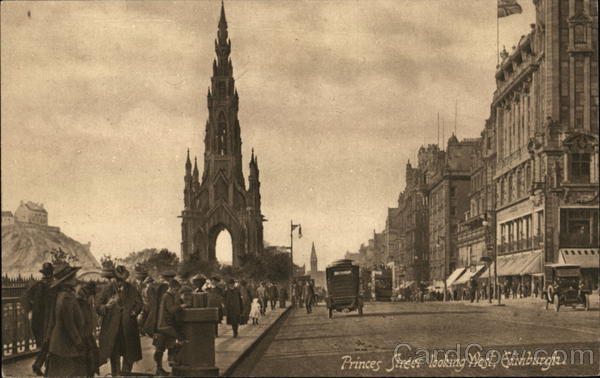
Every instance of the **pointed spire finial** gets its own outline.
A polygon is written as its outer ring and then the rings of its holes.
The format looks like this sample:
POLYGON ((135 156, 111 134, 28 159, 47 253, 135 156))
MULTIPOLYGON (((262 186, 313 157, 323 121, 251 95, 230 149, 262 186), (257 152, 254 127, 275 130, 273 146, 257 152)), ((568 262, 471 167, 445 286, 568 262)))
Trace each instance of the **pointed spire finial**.
POLYGON ((225 28, 225 29, 227 28, 227 24, 224 7, 224 3, 223 0, 222 1, 221 12, 220 16, 219 25, 219 29, 225 28))

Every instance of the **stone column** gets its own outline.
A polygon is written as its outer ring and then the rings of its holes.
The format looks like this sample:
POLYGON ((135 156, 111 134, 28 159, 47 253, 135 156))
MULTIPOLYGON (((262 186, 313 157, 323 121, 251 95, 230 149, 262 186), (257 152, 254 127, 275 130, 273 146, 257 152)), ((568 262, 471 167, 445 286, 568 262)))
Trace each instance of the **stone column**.
POLYGON ((182 348, 178 355, 176 364, 173 368, 172 376, 218 376, 219 371, 215 364, 215 328, 218 322, 218 308, 192 308, 190 309, 184 309, 182 314, 183 332, 186 337, 188 342, 182 348))

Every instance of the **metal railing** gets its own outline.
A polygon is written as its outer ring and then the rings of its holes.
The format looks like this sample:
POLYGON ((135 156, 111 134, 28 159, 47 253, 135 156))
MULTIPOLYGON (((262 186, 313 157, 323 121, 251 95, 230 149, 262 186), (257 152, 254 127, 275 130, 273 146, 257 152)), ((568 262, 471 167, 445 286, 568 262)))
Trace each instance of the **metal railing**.
POLYGON ((18 297, 9 297, 7 298, 2 298, 2 344, 3 348, 2 361, 29 354, 36 352, 38 347, 32 333, 30 323, 18 297))

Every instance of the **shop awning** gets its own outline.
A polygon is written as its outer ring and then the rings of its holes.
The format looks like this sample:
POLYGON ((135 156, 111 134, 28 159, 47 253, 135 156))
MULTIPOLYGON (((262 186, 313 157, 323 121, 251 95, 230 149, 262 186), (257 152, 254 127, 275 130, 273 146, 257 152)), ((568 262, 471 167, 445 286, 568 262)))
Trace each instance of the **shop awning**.
MULTIPOLYGON (((540 273, 542 268, 541 265, 543 260, 541 251, 530 251, 528 252, 518 253, 507 256, 499 256, 498 259, 497 276, 508 276, 530 274, 540 273)), ((490 265, 493 273, 494 264, 490 265)))
POLYGON ((600 268, 600 254, 599 249, 593 248, 569 248, 567 249, 560 249, 560 253, 559 262, 567 264, 579 265, 582 268, 600 268))
POLYGON ((473 269, 468 269, 455 281, 454 281, 453 285, 458 285, 467 283, 471 278, 477 278, 485 269, 485 265, 481 264, 483 265, 478 265, 473 269))
POLYGON ((450 287, 454 281, 455 281, 465 272, 466 268, 462 267, 464 268, 459 268, 453 271, 449 277, 447 278, 446 283, 447 287, 450 287))
POLYGON ((543 256, 542 251, 536 251, 531 253, 531 256, 527 260, 518 275, 532 275, 539 274, 543 272, 543 256))

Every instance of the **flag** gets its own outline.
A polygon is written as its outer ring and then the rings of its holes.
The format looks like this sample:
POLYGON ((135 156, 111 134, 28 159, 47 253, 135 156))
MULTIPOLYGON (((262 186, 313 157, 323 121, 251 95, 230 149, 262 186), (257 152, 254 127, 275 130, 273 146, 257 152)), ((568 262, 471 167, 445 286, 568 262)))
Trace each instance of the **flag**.
POLYGON ((506 17, 514 14, 518 14, 522 13, 522 9, 521 7, 517 2, 517 0, 498 0, 498 18, 506 17))

